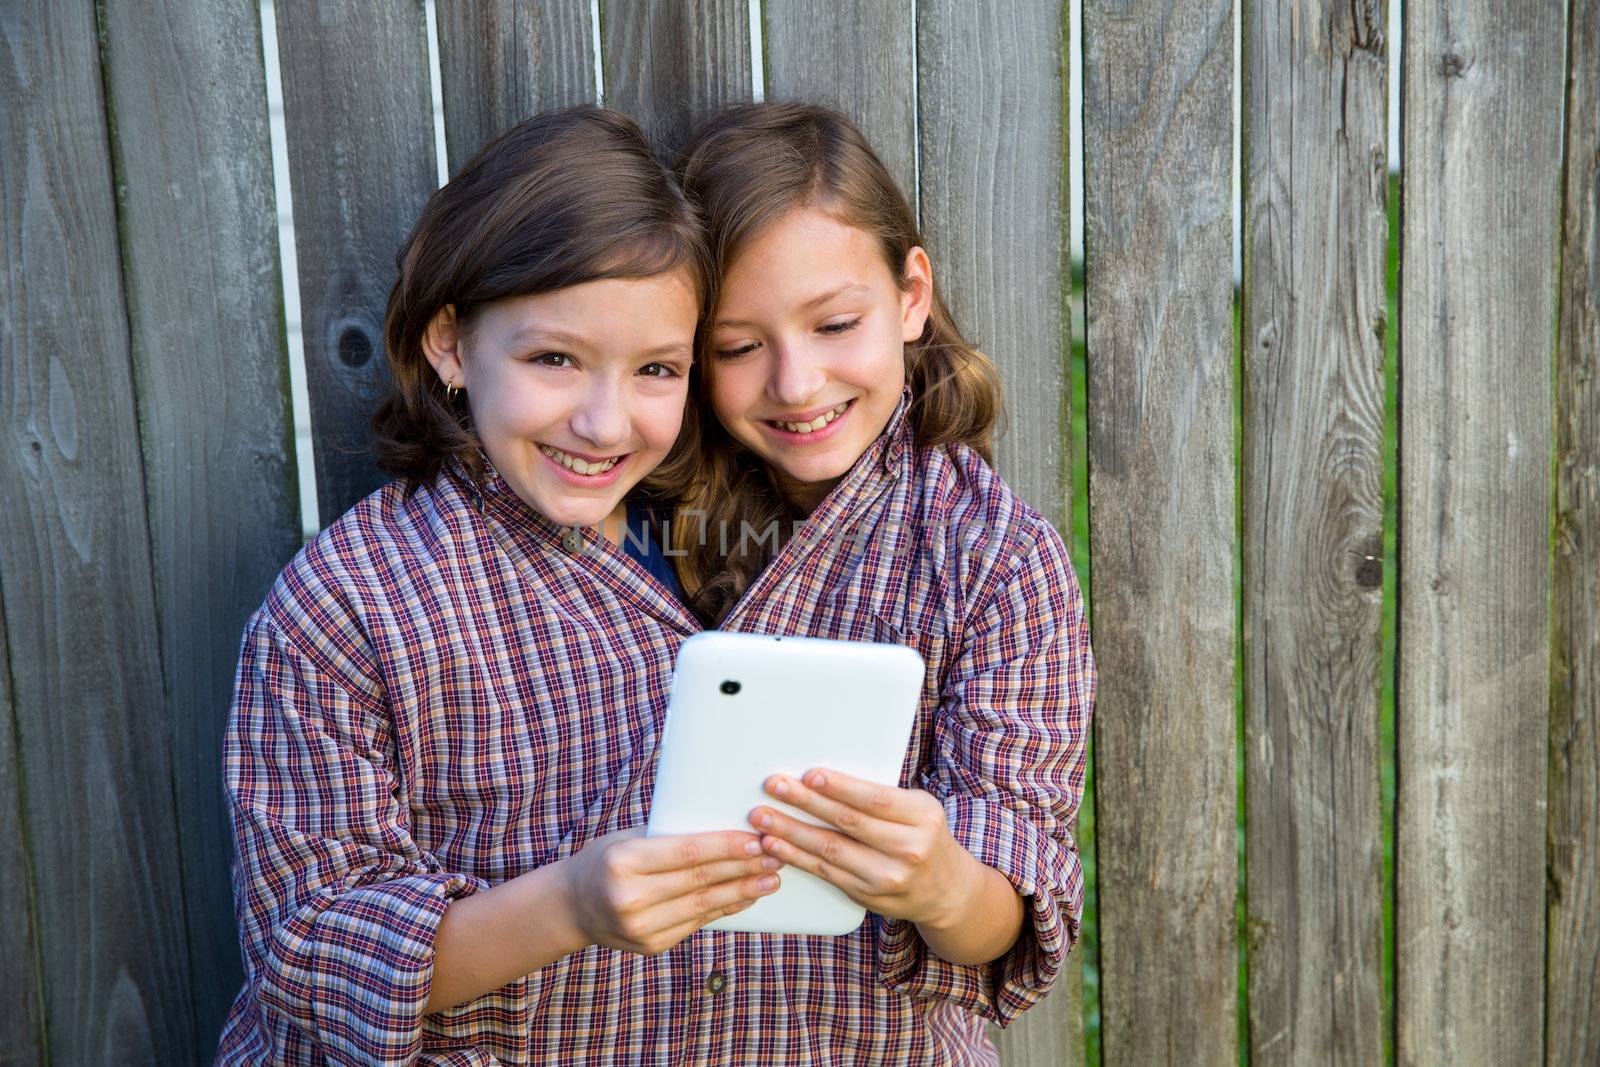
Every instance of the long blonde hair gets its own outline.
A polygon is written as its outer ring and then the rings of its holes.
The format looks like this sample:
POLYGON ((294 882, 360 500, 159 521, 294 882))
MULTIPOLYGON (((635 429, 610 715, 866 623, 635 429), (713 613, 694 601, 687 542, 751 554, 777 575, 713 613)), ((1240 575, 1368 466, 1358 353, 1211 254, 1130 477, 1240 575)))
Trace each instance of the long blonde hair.
MULTIPOLYGON (((692 607, 708 624, 720 623, 777 549, 763 541, 727 547, 723 538, 707 531, 782 529, 794 512, 779 492, 763 462, 732 438, 717 421, 708 398, 709 329, 729 266, 766 229, 795 207, 811 208, 874 236, 898 286, 906 287, 906 253, 923 243, 907 201, 864 137, 848 119, 824 107, 790 103, 758 103, 727 108, 694 133, 680 169, 683 186, 700 211, 709 234, 715 269, 711 297, 704 306, 698 363, 693 384, 698 400, 690 417, 700 420, 701 470, 683 499, 673 541, 685 553, 678 561, 679 576, 692 607)), ((918 448, 961 442, 991 460, 991 440, 1001 405, 1001 384, 992 362, 963 338, 935 284, 930 313, 921 336, 904 347, 906 377, 913 395, 908 419, 918 448)))

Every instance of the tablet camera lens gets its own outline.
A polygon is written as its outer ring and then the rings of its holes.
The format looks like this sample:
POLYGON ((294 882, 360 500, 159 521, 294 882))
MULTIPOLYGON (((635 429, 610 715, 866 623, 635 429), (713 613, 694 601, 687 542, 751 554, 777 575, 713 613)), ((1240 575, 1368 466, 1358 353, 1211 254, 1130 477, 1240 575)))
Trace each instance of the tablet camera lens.
POLYGON ((727 695, 733 695, 738 693, 741 688, 741 684, 737 681, 731 680, 727 680, 721 683, 721 692, 727 695))

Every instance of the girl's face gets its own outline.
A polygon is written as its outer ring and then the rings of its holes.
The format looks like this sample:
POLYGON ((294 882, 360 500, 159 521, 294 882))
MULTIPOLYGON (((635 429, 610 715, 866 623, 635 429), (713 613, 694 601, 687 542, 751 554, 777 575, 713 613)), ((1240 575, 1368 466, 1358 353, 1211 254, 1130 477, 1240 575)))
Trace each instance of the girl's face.
POLYGON ((595 280, 548 293, 504 300, 483 308, 468 333, 458 330, 452 307, 437 314, 424 336, 423 349, 442 380, 465 391, 478 437, 497 471, 524 502, 560 525, 613 527, 621 518, 624 495, 665 459, 678 434, 684 414, 698 308, 696 291, 686 270, 648 278, 595 280))
POLYGON ((809 512, 881 433, 898 404, 905 382, 903 345, 920 337, 930 309, 932 284, 928 257, 919 246, 906 254, 906 288, 899 287, 874 236, 810 208, 794 208, 744 249, 726 272, 718 310, 708 339, 712 355, 707 371, 712 407, 727 432, 770 464, 791 500, 809 512))

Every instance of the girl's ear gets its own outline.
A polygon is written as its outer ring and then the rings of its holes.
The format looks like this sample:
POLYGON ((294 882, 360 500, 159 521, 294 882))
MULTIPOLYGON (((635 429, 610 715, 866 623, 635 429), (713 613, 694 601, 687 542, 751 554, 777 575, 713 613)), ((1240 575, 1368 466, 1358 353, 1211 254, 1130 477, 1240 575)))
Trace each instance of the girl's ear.
POLYGON ((424 354, 440 379, 448 387, 462 389, 467 387, 464 362, 462 358, 461 341, 454 304, 444 306, 437 312, 425 329, 421 339, 421 346, 424 354))
POLYGON ((932 306, 933 284, 931 264, 925 250, 920 246, 913 246, 906 254, 903 270, 904 283, 901 293, 902 315, 902 340, 907 343, 916 341, 921 337, 932 306))

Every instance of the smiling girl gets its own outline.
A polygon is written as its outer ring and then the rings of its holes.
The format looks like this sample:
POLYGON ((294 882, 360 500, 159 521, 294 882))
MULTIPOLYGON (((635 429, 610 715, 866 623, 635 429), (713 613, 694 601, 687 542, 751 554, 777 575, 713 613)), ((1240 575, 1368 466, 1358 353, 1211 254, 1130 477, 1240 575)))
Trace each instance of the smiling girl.
POLYGON ((673 594, 659 552, 619 538, 630 504, 674 491, 690 454, 679 441, 696 323, 709 276, 703 234, 688 203, 627 118, 587 107, 532 118, 492 144, 430 200, 400 256, 385 327, 394 391, 376 418, 380 463, 398 479, 356 505, 293 559, 247 625, 224 742, 224 771, 237 852, 233 880, 247 978, 225 1025, 217 1063, 574 1063, 635 1034, 629 1059, 669 1057, 681 1046, 649 995, 685 975, 684 937, 776 889, 778 864, 748 831, 643 839, 653 755, 674 650, 696 624, 673 594))
POLYGON ((831 110, 792 104, 733 107, 697 132, 685 156, 684 185, 707 221, 718 273, 702 332, 703 469, 683 507, 681 575, 701 620, 732 630, 902 642, 925 657, 928 678, 899 788, 873 786, 823 768, 767 781, 768 792, 827 823, 819 829, 763 805, 749 817, 770 855, 827 879, 874 914, 854 935, 830 942, 713 935, 748 974, 726 1011, 763 1036, 772 1062, 979 1062, 993 1059, 983 1019, 1005 1024, 1048 991, 1077 935, 1083 880, 1074 838, 1095 680, 1082 599, 1060 536, 997 477, 987 462, 1000 391, 991 363, 963 340, 935 287, 933 269, 906 202, 859 132, 831 110), (789 995, 774 974, 808 991, 789 995), (801 519, 803 535, 781 538, 801 519), (711 535, 688 536, 699 522, 711 535))

